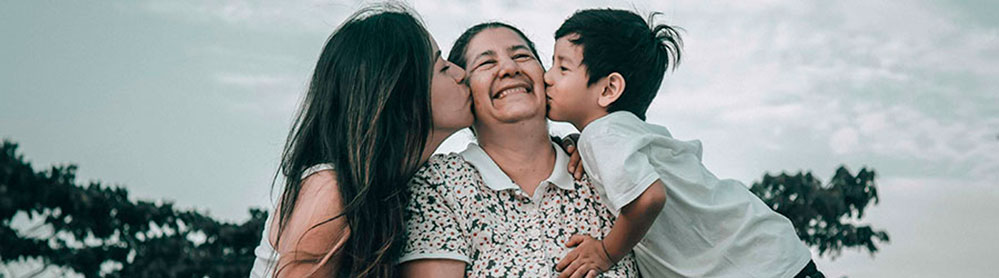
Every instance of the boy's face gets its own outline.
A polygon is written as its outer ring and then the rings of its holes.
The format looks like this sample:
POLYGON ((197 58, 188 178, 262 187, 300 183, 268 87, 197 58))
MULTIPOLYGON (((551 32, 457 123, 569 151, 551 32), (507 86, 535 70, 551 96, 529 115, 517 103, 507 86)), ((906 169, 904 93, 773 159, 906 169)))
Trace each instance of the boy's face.
POLYGON ((544 75, 544 80, 546 84, 546 94, 548 98, 548 117, 555 121, 565 121, 574 124, 578 129, 582 129, 583 125, 589 122, 598 111, 606 111, 597 104, 601 86, 588 86, 588 76, 586 67, 582 65, 583 55, 583 47, 573 44, 570 40, 577 38, 576 33, 561 37, 557 40, 554 47, 553 65, 544 75))

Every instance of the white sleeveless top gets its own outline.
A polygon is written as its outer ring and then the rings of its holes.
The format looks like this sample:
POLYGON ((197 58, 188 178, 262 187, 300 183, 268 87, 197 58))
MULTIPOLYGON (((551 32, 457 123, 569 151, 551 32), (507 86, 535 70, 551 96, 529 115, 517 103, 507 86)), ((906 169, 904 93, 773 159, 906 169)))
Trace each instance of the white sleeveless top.
MULTIPOLYGON (((254 249, 255 259, 249 275, 252 278, 268 278, 273 276, 279 257, 279 255, 269 241, 270 228, 272 219, 276 211, 272 209, 267 218, 262 234, 260 244, 254 249)), ((304 180, 309 176, 318 172, 326 170, 335 170, 332 164, 325 163, 315 165, 305 170, 301 176, 301 179, 304 180)))

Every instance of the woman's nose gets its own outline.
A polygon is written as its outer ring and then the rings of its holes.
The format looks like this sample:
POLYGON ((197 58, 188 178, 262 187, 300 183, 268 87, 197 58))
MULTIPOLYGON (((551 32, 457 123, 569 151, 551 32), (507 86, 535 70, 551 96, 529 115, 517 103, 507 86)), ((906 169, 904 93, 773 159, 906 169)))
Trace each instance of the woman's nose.
POLYGON ((500 59, 499 64, 500 69, 499 70, 499 76, 504 77, 515 76, 520 73, 520 66, 516 62, 511 59, 500 59))

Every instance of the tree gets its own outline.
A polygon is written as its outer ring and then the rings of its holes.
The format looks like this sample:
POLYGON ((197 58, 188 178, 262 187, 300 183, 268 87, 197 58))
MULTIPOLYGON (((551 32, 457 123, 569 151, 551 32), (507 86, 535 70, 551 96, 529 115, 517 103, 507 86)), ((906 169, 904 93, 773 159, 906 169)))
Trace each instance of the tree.
MULTIPOLYGON (((76 165, 54 166, 37 173, 17 150, 18 144, 4 140, 0 154, 0 263, 5 265, 31 258, 43 261, 42 271, 51 267, 68 268, 87 277, 246 277, 254 258, 253 251, 259 241, 267 216, 266 211, 250 209, 251 219, 241 224, 220 222, 194 210, 176 209, 170 202, 131 201, 125 188, 105 186, 99 182, 91 182, 85 186, 76 183, 76 165), (16 215, 25 215, 38 221, 35 227, 12 227, 16 215), (51 230, 37 237, 30 231, 51 230), (116 266, 107 271, 101 267, 106 265, 116 266)), ((761 181, 753 184, 750 190, 776 211, 791 220, 800 238, 808 245, 819 248, 820 256, 827 254, 838 255, 843 248, 865 248, 871 255, 879 251, 876 242, 887 243, 889 238, 886 232, 857 224, 868 207, 878 202, 874 171, 864 168, 854 176, 844 167, 840 167, 827 186, 809 173, 765 175, 761 181)))
POLYGON ((17 144, 4 140, 0 154, 0 248, 0 263, 6 264, 30 258, 40 259, 43 263, 43 270, 53 266, 67 268, 88 277, 246 277, 253 261, 253 250, 258 243, 267 213, 258 209, 250 209, 251 219, 241 224, 219 222, 194 210, 179 210, 168 202, 130 201, 126 188, 105 186, 98 182, 91 182, 86 187, 75 184, 76 165, 54 166, 45 171, 35 172, 32 167, 17 151, 17 144), (35 219, 42 219, 37 227, 12 227, 12 219, 20 213, 35 219), (44 236, 31 236, 18 231, 38 230, 43 227, 52 231, 44 236), (102 271, 102 265, 117 265, 110 272, 102 271))
POLYGON ((785 173, 775 176, 765 174, 762 181, 753 184, 750 190, 764 201, 771 208, 791 220, 800 239, 810 246, 818 248, 820 256, 828 254, 834 258, 840 254, 843 248, 863 248, 872 255, 879 250, 876 242, 889 243, 889 235, 883 230, 876 230, 870 226, 858 224, 868 207, 878 203, 878 196, 875 181, 875 171, 862 168, 856 175, 852 175, 843 165, 836 172, 828 185, 823 186, 822 182, 809 173, 790 175, 785 173))

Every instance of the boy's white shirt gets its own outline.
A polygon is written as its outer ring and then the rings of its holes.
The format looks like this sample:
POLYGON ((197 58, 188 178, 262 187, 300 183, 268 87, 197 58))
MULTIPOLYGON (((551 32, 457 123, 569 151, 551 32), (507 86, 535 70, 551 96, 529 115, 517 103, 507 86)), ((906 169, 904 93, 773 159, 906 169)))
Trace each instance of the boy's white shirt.
POLYGON ((741 183, 734 180, 720 180, 704 167, 701 161, 701 145, 699 141, 681 141, 673 138, 665 127, 644 122, 631 113, 618 111, 595 120, 582 130, 578 146, 584 168, 607 206, 616 216, 621 208, 634 200, 658 179, 665 185, 667 198, 664 208, 646 235, 633 250, 644 277, 794 277, 812 258, 810 251, 798 238, 791 222, 768 207, 741 183))

